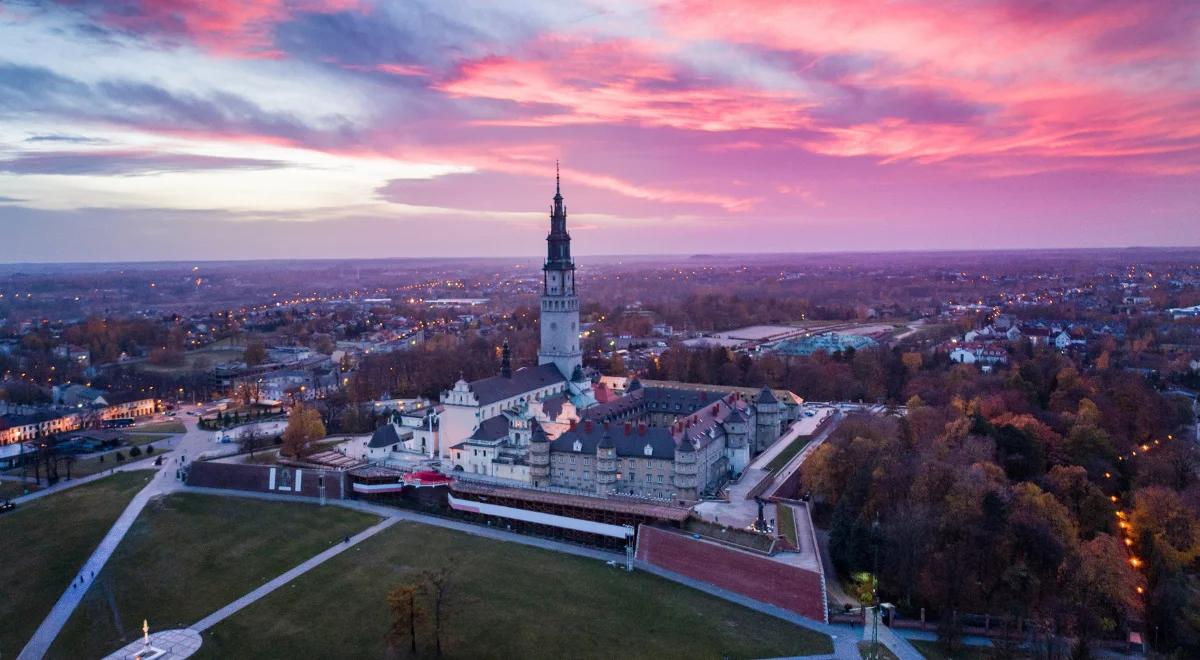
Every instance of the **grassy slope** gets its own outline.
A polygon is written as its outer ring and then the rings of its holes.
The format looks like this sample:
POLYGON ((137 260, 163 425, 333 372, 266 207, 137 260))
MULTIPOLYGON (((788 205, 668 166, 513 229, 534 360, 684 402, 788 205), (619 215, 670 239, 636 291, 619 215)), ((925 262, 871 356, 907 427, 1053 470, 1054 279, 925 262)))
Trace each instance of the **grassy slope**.
POLYGON ((98 657, 115 650, 139 634, 143 619, 148 619, 154 629, 185 627, 350 535, 378 521, 376 517, 340 508, 189 494, 178 494, 150 501, 57 639, 48 657, 69 658, 98 657), (116 624, 117 617, 125 634, 124 642, 116 624), (118 616, 114 616, 110 603, 115 603, 118 616))
POLYGON ((117 474, 22 505, 17 510, 0 516, 0 590, 5 596, 0 601, 0 658, 14 658, 70 582, 132 498, 145 484, 151 472, 138 471, 117 474))
MULTIPOLYGON (((420 570, 449 563, 456 567, 460 599, 450 615, 448 658, 663 658, 769 657, 832 652, 828 637, 642 572, 629 574, 596 561, 411 523, 401 523, 332 560, 221 623, 206 635, 198 658, 381 657, 386 653, 385 636, 390 624, 386 598, 388 590, 420 570)), ((427 626, 419 632, 421 652, 431 651, 427 626)))
POLYGON ((798 546, 796 529, 793 511, 791 507, 782 503, 776 504, 777 527, 781 534, 790 540, 793 546, 798 546))
POLYGON ((768 463, 766 467, 767 471, 773 473, 781 469, 812 440, 812 435, 803 435, 797 437, 785 448, 768 463))

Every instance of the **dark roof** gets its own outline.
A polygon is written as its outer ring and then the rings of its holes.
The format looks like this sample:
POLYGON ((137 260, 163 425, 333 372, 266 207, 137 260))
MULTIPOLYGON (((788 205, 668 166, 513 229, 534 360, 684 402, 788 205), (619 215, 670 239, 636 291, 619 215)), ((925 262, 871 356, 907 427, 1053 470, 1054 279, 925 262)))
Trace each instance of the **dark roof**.
POLYGON ((672 460, 675 452, 675 442, 668 427, 640 427, 635 424, 631 426, 630 434, 626 434, 624 424, 612 423, 606 431, 604 423, 590 423, 577 424, 575 429, 566 431, 551 443, 551 451, 574 453, 574 442, 579 439, 581 446, 580 453, 595 454, 597 446, 606 438, 615 447, 617 456, 628 457, 647 457, 644 449, 648 443, 651 447, 652 452, 650 458, 672 460))
POLYGON ((535 420, 531 420, 531 436, 530 443, 544 443, 549 441, 545 432, 540 423, 535 420))
POLYGON ((514 371, 510 377, 494 376, 478 380, 469 384, 480 405, 486 405, 510 398, 539 389, 564 382, 563 378, 554 365, 547 364, 534 367, 526 367, 514 371))
POLYGON ((587 408, 583 412, 584 418, 601 421, 618 419, 632 411, 636 411, 642 407, 645 390, 639 389, 605 403, 601 403, 587 408))
POLYGON ((723 393, 716 391, 682 389, 666 387, 644 387, 642 397, 648 410, 652 412, 673 413, 679 416, 685 416, 707 405, 715 402, 723 397, 723 393))
POLYGON ((639 379, 636 376, 631 379, 627 385, 626 390, 628 394, 641 389, 642 385, 639 379))
POLYGON ((505 415, 496 415, 482 421, 478 427, 469 439, 474 440, 492 441, 504 438, 509 433, 509 421, 505 415))
POLYGON ((725 423, 740 423, 749 421, 747 417, 740 408, 734 407, 728 416, 724 420, 725 423))
POLYGON ((756 403, 778 403, 778 400, 770 388, 764 385, 757 398, 756 399, 756 403))
POLYGON ((378 428, 373 434, 371 439, 368 444, 369 448, 387 447, 404 441, 412 437, 412 432, 407 432, 402 435, 398 434, 395 427, 389 423, 378 428))

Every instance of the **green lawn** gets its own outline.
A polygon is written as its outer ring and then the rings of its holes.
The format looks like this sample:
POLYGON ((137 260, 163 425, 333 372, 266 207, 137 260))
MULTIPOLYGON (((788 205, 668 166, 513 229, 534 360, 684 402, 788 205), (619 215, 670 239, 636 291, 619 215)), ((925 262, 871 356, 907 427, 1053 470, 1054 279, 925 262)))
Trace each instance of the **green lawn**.
POLYGON ((161 441, 172 437, 174 433, 132 433, 125 436, 125 440, 128 445, 135 446, 140 446, 155 442, 161 441))
POLYGON ((378 521, 377 517, 342 508, 183 493, 150 501, 53 645, 48 658, 101 657, 139 636, 143 618, 155 629, 186 627, 321 551, 378 521))
POLYGON ((989 647, 962 647, 960 651, 950 654, 940 642, 928 640, 910 640, 914 647, 929 660, 990 660, 997 657, 993 649, 989 647))
POLYGON ((53 605, 132 498, 146 483, 152 472, 138 471, 120 473, 21 505, 14 511, 0 515, 0 590, 5 595, 0 602, 0 658, 12 658, 16 656, 53 605))
MULTIPOLYGON (((864 640, 857 643, 858 650, 861 658, 868 658, 872 657, 872 641, 864 640)), ((899 660, 897 656, 889 649, 880 643, 879 650, 879 657, 885 660, 899 660)))
POLYGON ((30 493, 40 489, 40 486, 32 483, 24 483, 6 479, 0 481, 0 501, 15 498, 25 494, 25 489, 29 490, 30 493))
MULTIPOLYGON (((448 565, 454 567, 456 603, 448 609, 446 655, 450 658, 737 658, 832 653, 829 637, 730 603, 643 572, 627 573, 594 560, 483 538, 421 524, 402 522, 322 565, 214 627, 205 637, 197 658, 388 657, 385 636, 390 626, 387 592, 393 587, 412 578, 413 572, 448 565)), ((418 630, 419 652, 432 656, 429 626, 423 623, 418 630)))
POLYGON ((180 421, 171 420, 134 426, 129 429, 130 433, 137 433, 141 434, 150 433, 158 433, 169 434, 186 433, 186 426, 180 421))
POLYGON ((767 471, 772 473, 776 472, 782 468, 811 441, 812 437, 811 435, 797 437, 765 466, 767 471))
POLYGON ((796 535, 796 528, 794 518, 794 513, 791 507, 780 502, 776 507, 777 526, 780 533, 790 541, 794 547, 798 547, 798 543, 796 535))

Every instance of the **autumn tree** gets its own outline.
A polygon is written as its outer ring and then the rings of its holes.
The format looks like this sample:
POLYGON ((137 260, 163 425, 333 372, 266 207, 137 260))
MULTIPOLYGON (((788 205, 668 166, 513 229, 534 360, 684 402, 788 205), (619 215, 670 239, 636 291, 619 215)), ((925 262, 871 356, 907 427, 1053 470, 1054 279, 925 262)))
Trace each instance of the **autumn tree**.
POLYGON ((419 582, 400 584, 389 592, 388 601, 392 616, 392 624, 388 637, 389 643, 395 646, 401 645, 407 640, 410 652, 414 657, 417 653, 417 622, 425 617, 425 613, 418 598, 424 593, 424 585, 419 582))
POLYGON ((286 455, 298 457, 304 456, 312 452, 314 443, 324 438, 326 433, 325 427, 318 412, 312 408, 301 404, 294 407, 290 413, 288 423, 282 437, 282 452, 286 455))
POLYGON ((262 341, 255 340, 250 342, 243 351, 243 361, 250 366, 255 366, 261 364, 267 360, 267 353, 265 345, 262 341))

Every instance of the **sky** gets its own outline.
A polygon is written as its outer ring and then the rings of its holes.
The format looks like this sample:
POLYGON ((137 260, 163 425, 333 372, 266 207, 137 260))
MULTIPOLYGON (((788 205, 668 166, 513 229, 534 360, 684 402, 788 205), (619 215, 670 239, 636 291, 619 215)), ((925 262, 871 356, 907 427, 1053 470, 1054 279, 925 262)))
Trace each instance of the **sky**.
POLYGON ((542 252, 558 160, 576 255, 1200 245, 1200 2, 1149 0, 962 1, 894 0, 505 2, 326 0, 6 0, 0 4, 0 262, 537 255, 542 252))

